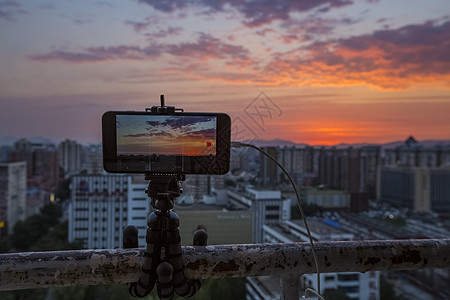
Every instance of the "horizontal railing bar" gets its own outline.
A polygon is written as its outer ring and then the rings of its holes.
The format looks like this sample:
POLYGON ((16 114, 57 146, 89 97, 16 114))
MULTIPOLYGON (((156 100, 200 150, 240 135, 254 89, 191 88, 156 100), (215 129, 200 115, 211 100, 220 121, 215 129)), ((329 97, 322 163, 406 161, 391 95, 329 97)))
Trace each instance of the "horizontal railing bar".
MULTIPOLYGON (((144 249, 115 249, 113 250, 83 250, 21 253, 0 254, 0 290, 13 290, 55 286, 82 285, 91 285, 134 282, 138 279, 143 259, 144 249)), ((197 246, 183 246, 183 259, 186 277, 193 279, 199 279, 225 277, 238 277, 298 274, 310 274, 316 271, 309 243, 262 244, 197 246)), ((322 273, 339 272, 364 272, 378 270, 401 270, 431 268, 444 268, 450 266, 450 239, 433 239, 431 240, 395 240, 373 241, 316 242, 315 246, 319 268, 322 273)))

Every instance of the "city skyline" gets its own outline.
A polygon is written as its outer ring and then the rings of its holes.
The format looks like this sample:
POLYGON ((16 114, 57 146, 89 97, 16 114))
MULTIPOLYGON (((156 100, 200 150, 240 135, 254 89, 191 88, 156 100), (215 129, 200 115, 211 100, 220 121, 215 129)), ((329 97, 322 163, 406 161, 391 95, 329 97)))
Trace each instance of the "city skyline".
POLYGON ((450 10, 446 1, 349 1, 343 0, 254 2, 238 1, 209 2, 200 0, 182 1, 100 1, 89 3, 70 1, 0 1, 0 125, 0 137, 10 136, 25 137, 43 136, 58 141, 68 138, 85 143, 101 141, 101 115, 107 110, 140 110, 158 104, 159 94, 166 94, 167 104, 182 108, 189 112, 201 111, 224 112, 231 115, 233 124, 247 133, 235 140, 272 139, 276 138, 314 145, 330 145, 342 143, 384 143, 401 140, 413 134, 419 141, 433 139, 446 140, 450 139, 450 73, 450 10))
MULTIPOLYGON (((296 143, 290 140, 278 139, 276 138, 268 140, 260 139, 249 141, 257 146, 268 147, 273 146, 277 147, 292 146, 298 147, 307 146, 328 146, 326 147, 340 146, 344 147, 347 145, 352 147, 369 146, 373 145, 376 146, 382 146, 390 148, 395 147, 402 144, 411 137, 415 139, 415 136, 406 136, 402 139, 388 141, 385 143, 341 143, 325 145, 326 144, 316 144, 296 143)), ((21 139, 25 139, 33 143, 58 145, 63 142, 68 140, 77 142, 84 146, 88 147, 90 145, 100 145, 102 141, 85 142, 67 138, 60 140, 54 140, 48 137, 39 136, 27 137, 17 137, 11 136, 1 137, 0 135, 0 146, 14 146, 15 142, 21 139)), ((450 144, 450 139, 428 139, 426 140, 417 140, 418 144, 424 147, 432 147, 441 145, 444 146, 450 144)))

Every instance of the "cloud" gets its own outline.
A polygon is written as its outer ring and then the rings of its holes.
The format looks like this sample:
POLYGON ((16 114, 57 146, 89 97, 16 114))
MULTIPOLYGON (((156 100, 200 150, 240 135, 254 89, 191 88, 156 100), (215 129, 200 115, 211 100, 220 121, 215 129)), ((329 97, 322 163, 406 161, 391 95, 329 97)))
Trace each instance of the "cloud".
MULTIPOLYGON (((194 75, 205 80, 226 82, 238 85, 286 86, 369 86, 377 89, 392 90, 398 90, 421 84, 431 84, 446 89, 450 88, 450 21, 442 23, 437 21, 405 26, 397 29, 376 31, 372 33, 347 38, 324 41, 311 41, 308 45, 299 47, 291 51, 272 53, 272 59, 264 68, 259 68, 255 61, 249 58, 250 63, 242 68, 236 68, 236 64, 226 69, 212 69, 200 63, 194 63, 187 65, 182 65, 169 69, 174 74, 194 75)), ((274 34, 274 31, 262 31, 258 34, 274 34)))
POLYGON ((281 27, 287 30, 289 36, 297 37, 297 41, 309 41, 314 39, 323 35, 328 35, 333 33, 334 29, 340 26, 352 25, 357 23, 361 21, 361 19, 354 19, 347 17, 343 17, 338 19, 332 18, 326 18, 316 17, 302 20, 289 20, 282 22, 281 27))
POLYGON ((249 63, 250 55, 249 51, 242 46, 237 46, 223 42, 219 39, 215 38, 210 35, 200 33, 196 42, 188 42, 177 44, 158 44, 154 43, 147 47, 129 46, 94 47, 88 48, 81 52, 57 51, 53 51, 46 54, 29 56, 30 59, 38 61, 52 61, 59 60, 73 63, 96 62, 115 60, 144 60, 158 57, 164 53, 170 54, 174 56, 186 57, 203 61, 211 59, 231 59, 230 64, 232 64, 234 60, 238 60, 238 63, 249 63))
POLYGON ((141 3, 145 3, 151 6, 155 9, 167 13, 186 8, 189 6, 195 6, 208 9, 208 13, 223 12, 231 8, 235 9, 245 17, 244 24, 249 27, 258 27, 272 22, 278 20, 288 20, 291 12, 306 12, 315 9, 319 9, 323 12, 327 11, 333 8, 337 8, 353 4, 353 1, 347 0, 279 0, 269 1, 259 0, 255 1, 235 0, 220 0, 216 1, 204 0, 191 0, 187 1, 181 0, 140 0, 141 3))
POLYGON ((21 8, 21 4, 15 1, 0 1, 0 20, 15 21, 17 16, 21 15, 25 15, 29 13, 21 8))
POLYGON ((208 128, 210 129, 205 129, 194 131, 187 132, 187 136, 189 137, 196 138, 210 139, 212 140, 216 138, 216 129, 214 128, 208 128))
POLYGON ((403 88, 418 83, 440 80, 450 87, 450 21, 437 26, 432 22, 427 22, 423 24, 406 26, 395 30, 382 30, 369 34, 342 39, 323 42, 319 42, 284 53, 277 53, 273 60, 266 68, 266 72, 270 73, 286 84, 335 85, 369 85, 381 88, 403 88))
POLYGON ((151 33, 147 33, 146 36, 151 39, 158 38, 163 38, 171 36, 177 36, 181 34, 183 30, 181 27, 172 27, 170 26, 166 29, 162 29, 157 32, 151 33))
POLYGON ((203 60, 214 59, 237 58, 246 60, 249 59, 249 51, 242 46, 238 46, 222 42, 221 40, 210 35, 202 33, 201 32, 196 42, 190 43, 184 43, 168 45, 164 48, 166 52, 175 56, 194 57, 203 60))
POLYGON ((130 25, 134 28, 134 31, 138 33, 145 30, 146 29, 151 25, 151 22, 146 21, 144 22, 139 22, 131 21, 127 20, 126 22, 125 20, 125 24, 130 25))
MULTIPOLYGON (((164 12, 172 12, 178 9, 182 9, 186 7, 189 3, 190 1, 178 0, 159 0, 155 1, 149 0, 139 0, 139 2, 148 4, 157 10, 164 12)), ((191 2, 195 2, 196 1, 191 1, 191 2)))
POLYGON ((55 6, 51 4, 42 4, 37 6, 39 7, 38 8, 46 10, 54 10, 55 8, 55 6))
POLYGON ((143 137, 161 137, 170 138, 174 136, 170 133, 165 131, 151 130, 150 132, 146 133, 128 134, 124 135, 124 137, 140 138, 143 137))
POLYGON ((111 2, 103 1, 98 1, 94 3, 97 4, 98 6, 109 7, 107 8, 112 8, 114 7, 113 4, 109 3, 111 2))
POLYGON ((30 59, 38 61, 52 61, 59 60, 73 63, 94 62, 98 62, 121 59, 124 60, 140 60, 158 57, 161 53, 159 45, 153 45, 143 48, 136 46, 130 46, 120 45, 122 46, 100 47, 94 47, 88 48, 83 52, 53 51, 49 53, 41 55, 35 55, 29 56, 30 59))
POLYGON ((158 121, 147 121, 146 123, 151 126, 167 126, 173 129, 180 128, 188 128, 198 124, 210 122, 215 118, 211 116, 184 116, 181 118, 175 117, 171 118, 171 117, 167 118, 163 121, 162 122, 158 121))
POLYGON ((86 25, 84 24, 92 23, 92 20, 90 19, 74 19, 73 22, 77 25, 86 25))

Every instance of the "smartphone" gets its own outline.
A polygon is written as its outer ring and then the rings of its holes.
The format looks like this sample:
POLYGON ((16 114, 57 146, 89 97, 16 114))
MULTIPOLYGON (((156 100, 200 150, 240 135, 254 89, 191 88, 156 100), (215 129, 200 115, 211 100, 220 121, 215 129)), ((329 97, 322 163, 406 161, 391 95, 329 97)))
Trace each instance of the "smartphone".
POLYGON ((198 113, 176 112, 171 114, 131 111, 110 111, 103 114, 102 125, 103 166, 107 172, 116 173, 171 174, 224 174, 228 172, 230 167, 230 137, 231 119, 226 113, 198 113))

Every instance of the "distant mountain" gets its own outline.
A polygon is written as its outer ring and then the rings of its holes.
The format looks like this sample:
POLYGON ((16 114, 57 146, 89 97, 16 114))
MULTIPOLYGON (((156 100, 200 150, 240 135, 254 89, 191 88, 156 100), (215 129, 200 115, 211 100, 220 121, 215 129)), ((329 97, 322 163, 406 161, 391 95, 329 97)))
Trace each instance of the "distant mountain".
POLYGON ((348 148, 348 147, 359 148, 369 146, 380 146, 380 144, 370 143, 352 143, 354 144, 346 143, 342 143, 335 145, 334 145, 330 147, 335 147, 339 149, 348 148))
MULTIPOLYGON (((391 142, 382 144, 378 143, 342 143, 334 145, 328 146, 323 147, 334 147, 340 149, 351 147, 355 148, 359 148, 367 146, 379 146, 385 149, 394 148, 403 145, 406 141, 395 141, 391 142)), ((308 144, 302 143, 295 143, 291 141, 287 140, 277 139, 271 140, 255 140, 251 142, 258 146, 270 146, 277 147, 275 146, 285 147, 283 146, 292 147, 301 147, 308 146, 308 144)), ((440 145, 446 146, 450 146, 450 140, 427 140, 421 141, 417 141, 420 146, 428 148, 428 147, 432 147, 440 145)), ((318 147, 322 145, 312 145, 318 147)))
POLYGON ((301 143, 295 143, 291 141, 279 139, 274 139, 272 140, 255 140, 251 142, 253 144, 260 147, 269 146, 276 146, 285 147, 283 146, 292 147, 302 147, 307 146, 307 144, 301 143))

